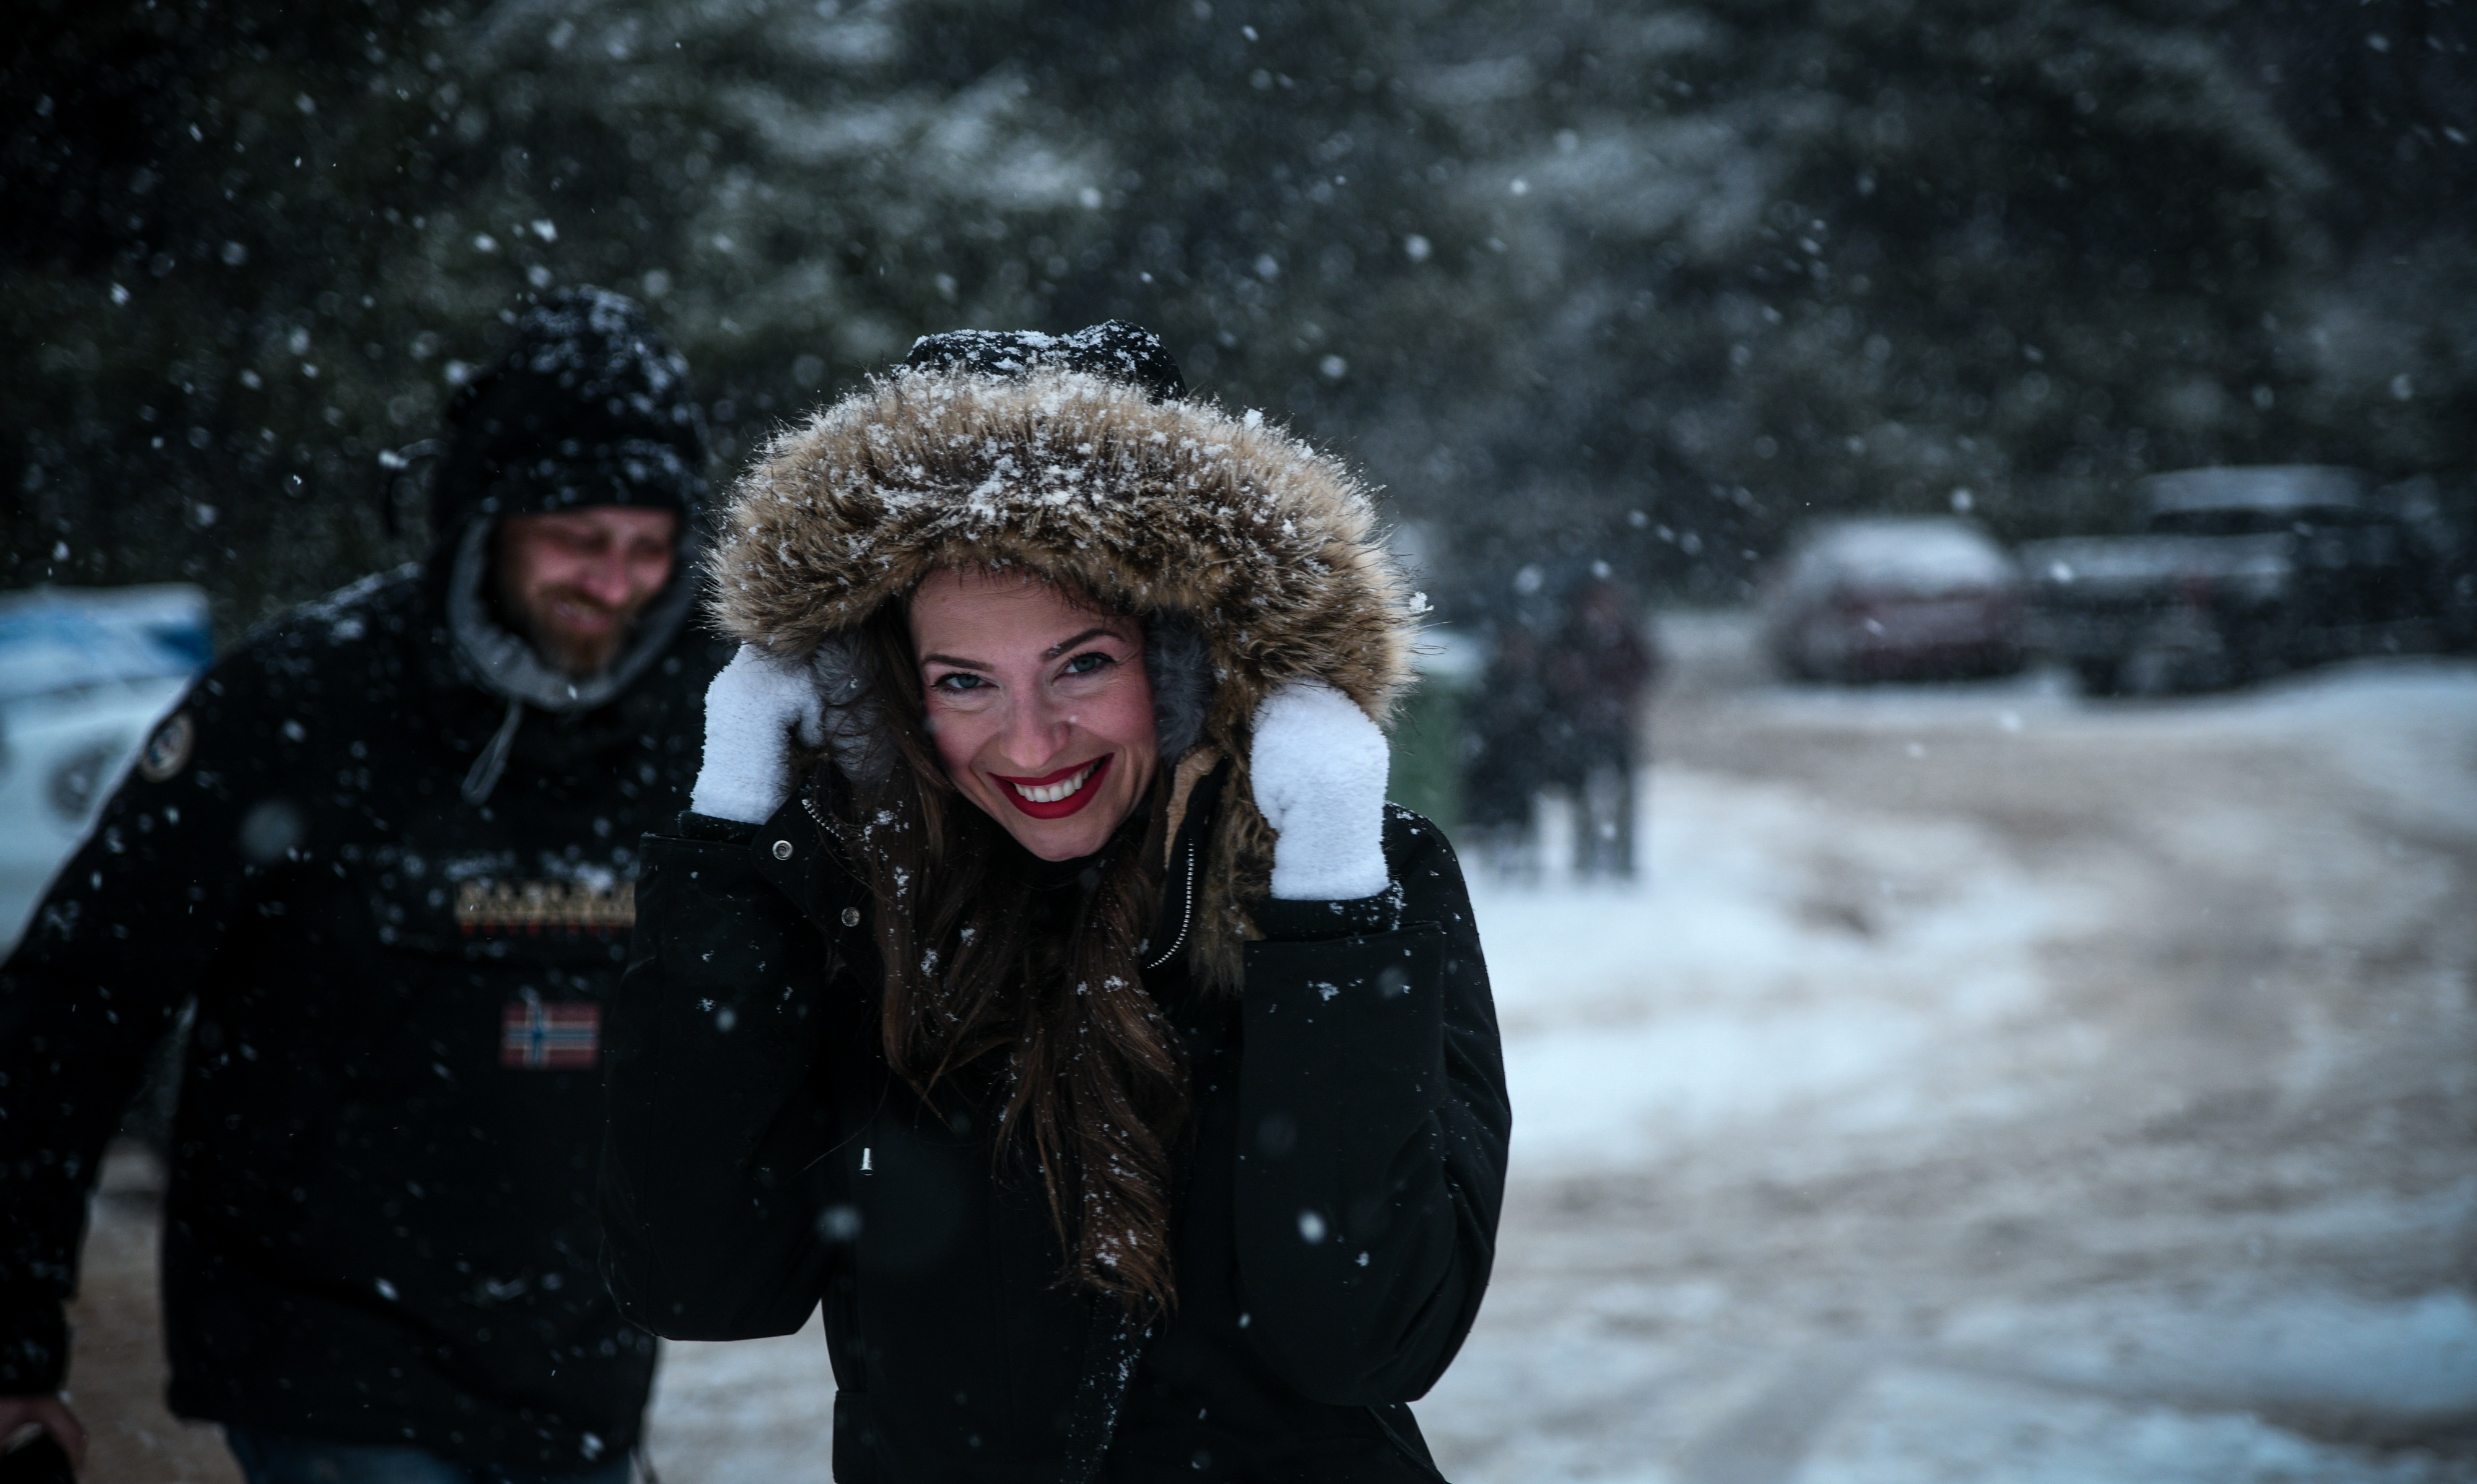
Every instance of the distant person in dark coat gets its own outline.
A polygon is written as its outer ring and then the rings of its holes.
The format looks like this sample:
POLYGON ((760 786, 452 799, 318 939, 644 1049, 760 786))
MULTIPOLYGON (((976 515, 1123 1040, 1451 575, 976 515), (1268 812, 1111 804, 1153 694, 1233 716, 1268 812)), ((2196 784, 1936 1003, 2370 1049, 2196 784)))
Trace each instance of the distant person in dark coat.
POLYGON ((708 447, 682 359, 624 298, 582 289, 525 310, 513 350, 458 397, 434 494, 432 559, 365 580, 271 623, 215 664, 161 730, 45 901, 0 983, 0 1436, 34 1421, 75 1447, 83 1434, 59 1397, 87 1192, 143 1065, 186 1003, 196 1007, 173 1125, 163 1263, 172 1410, 221 1423, 251 1483, 557 1479, 622 1484, 648 1394, 656 1342, 623 1319, 600 1280, 591 1189, 603 1125, 601 1025, 624 962, 641 833, 675 817, 694 775, 698 702, 721 656, 689 628, 695 523, 708 447))
POLYGON ((1476 851, 1497 872, 1519 874, 1539 863, 1531 855, 1536 802, 1540 792, 1557 781, 1543 646, 1535 628, 1516 618, 1500 627, 1478 688, 1464 700, 1464 744, 1462 812, 1476 851))
MULTIPOLYGON (((1464 703, 1464 812, 1476 844, 1502 873, 1535 878, 1543 867, 1538 817, 1543 796, 1563 796, 1574 805, 1576 873, 1628 878, 1635 873, 1635 774, 1639 761, 1644 698, 1657 676, 1657 655, 1639 626, 1624 587, 1596 573, 1573 590, 1565 618, 1547 640, 1528 618, 1513 618, 1501 626, 1480 684, 1464 703)), ((1526 569, 1527 589, 1536 591, 1537 569, 1526 569)))
POLYGON ((780 435, 738 482, 713 566, 716 617, 746 644, 708 696, 706 755, 689 814, 648 841, 643 913, 614 1030, 605 1201, 611 1284, 629 1315, 666 1336, 726 1339, 794 1332, 821 1303, 834 1370, 833 1471, 842 1484, 1436 1480, 1410 1408, 1448 1366, 1476 1316, 1491 1265, 1510 1120, 1482 950, 1453 853, 1433 823, 1385 803, 1388 751, 1378 721, 1407 680, 1414 612, 1360 483, 1302 442, 1184 395, 1176 367, 1150 334, 1115 324, 1063 336, 962 333, 923 340, 908 364, 780 435))
POLYGON ((1570 600, 1567 618, 1547 649, 1543 667, 1557 781, 1574 792, 1577 804, 1575 868, 1580 874, 1630 878, 1635 874, 1635 781, 1645 701, 1658 672, 1657 654, 1645 637, 1628 591, 1612 579, 1594 574, 1579 586, 1570 600))

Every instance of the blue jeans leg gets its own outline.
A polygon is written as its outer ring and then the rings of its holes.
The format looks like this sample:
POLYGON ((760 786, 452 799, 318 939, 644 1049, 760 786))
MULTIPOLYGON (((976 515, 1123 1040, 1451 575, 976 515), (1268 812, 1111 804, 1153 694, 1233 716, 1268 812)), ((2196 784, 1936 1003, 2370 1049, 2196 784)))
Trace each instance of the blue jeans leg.
POLYGON ((468 1467, 421 1449, 409 1447, 352 1445, 228 1425, 225 1438, 248 1484, 629 1484, 630 1462, 624 1453, 586 1472, 551 1474, 488 1466, 468 1467))

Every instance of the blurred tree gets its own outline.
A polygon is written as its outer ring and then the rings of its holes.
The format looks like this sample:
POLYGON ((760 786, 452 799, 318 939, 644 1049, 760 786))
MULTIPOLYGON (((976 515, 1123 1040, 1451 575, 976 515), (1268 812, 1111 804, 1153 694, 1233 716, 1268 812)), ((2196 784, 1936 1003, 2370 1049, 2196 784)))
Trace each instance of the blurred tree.
POLYGON ((730 456, 937 328, 1138 319, 1163 330, 1199 387, 1278 414, 1371 465, 1448 591, 1494 593, 1517 567, 1603 561, 1672 588, 1723 598, 1796 518, 1839 507, 1974 508, 2015 536, 2111 523, 2127 475, 2214 459, 2337 458, 2397 474, 2470 467, 2477 263, 2466 235, 2468 49, 2432 0, 2333 9, 2291 0, 1751 0, 1729 7, 1638 0, 1204 1, 1059 8, 941 0, 358 0, 315 9, 237 0, 210 9, 33 0, 9 51, 0 170, 0 466, 11 480, 0 583, 195 576, 238 622, 420 546, 386 520, 377 455, 420 437, 515 297, 560 282, 598 281, 645 298, 690 354, 730 456))
POLYGON ((2291 456, 2294 427, 2281 409, 2300 377, 2282 355, 2279 317, 2323 259, 2310 206, 2324 175, 2206 37, 2211 5, 1781 0, 1730 7, 1574 8, 1516 34, 1511 8, 1474 7, 1442 31, 1418 89, 1467 157, 1489 156, 1464 187, 1533 271, 1533 351, 1559 370, 1501 426, 1502 459, 1543 498, 1506 504, 1508 514, 1547 531, 1507 532, 1516 546, 1551 538, 1570 551, 1632 545, 1656 569, 1721 593, 1790 518, 1847 507, 1977 510, 2015 536, 2109 521, 2123 477, 2153 466, 2291 456))
POLYGON ((365 500, 385 388, 375 372, 395 334, 376 295, 387 259, 383 231, 408 153, 409 112, 396 87, 407 67, 381 46, 431 28, 388 2, 338 9, 329 25, 288 24, 280 6, 67 5, 21 7, 6 77, 7 144, 0 148, 0 440, 16 498, 7 503, 5 581, 122 581, 178 576, 208 579, 223 599, 292 596, 378 560, 386 544, 365 500))
POLYGON ((2369 0, 2336 6, 2306 0, 2263 0, 2231 12, 2231 48, 2294 135, 2329 170, 2315 214, 2336 240, 2336 263, 2293 290, 2304 306, 2288 341, 2309 389, 2303 420, 2325 458, 2395 471, 2450 470, 2459 474, 2463 525, 2477 538, 2472 439, 2477 433, 2477 11, 2452 0, 2369 0))
POLYGON ((914 333, 953 322, 1039 322, 1057 263, 1086 250, 1104 166, 1006 65, 940 87, 884 11, 804 4, 676 4, 288 7, 270 0, 174 12, 146 3, 81 10, 55 2, 38 12, 10 62, 12 110, 38 122, 0 158, 10 270, 0 297, 0 442, 17 478, 0 582, 200 578, 238 623, 420 546, 382 491, 381 452, 421 438, 519 296, 563 282, 600 281, 651 302, 692 359, 726 446, 903 352, 914 333))

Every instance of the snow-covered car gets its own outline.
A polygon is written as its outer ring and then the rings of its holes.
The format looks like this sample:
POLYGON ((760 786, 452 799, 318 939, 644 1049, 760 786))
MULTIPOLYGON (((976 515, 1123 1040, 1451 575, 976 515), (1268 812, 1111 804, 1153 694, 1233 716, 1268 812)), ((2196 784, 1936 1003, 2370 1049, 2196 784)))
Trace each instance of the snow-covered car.
POLYGON ((13 945, 50 878, 84 838, 103 802, 211 656, 212 642, 206 596, 192 585, 166 584, 102 590, 43 588, 0 595, 0 954, 13 945))
POLYGON ((2021 581, 2013 559, 1981 527, 1959 517, 1885 517, 1821 521, 1800 531, 1767 577, 1759 598, 1766 645, 1784 670, 1802 679, 1850 681, 1959 679, 2010 673, 2020 665, 2021 581))
POLYGON ((2195 468, 2147 477, 2134 489, 2142 523, 2137 534, 2031 542, 2020 554, 2031 583, 2033 646, 2066 660, 2093 694, 2156 694, 2225 686, 2351 655, 2442 648, 2450 641, 2451 578, 2430 537, 2381 501, 2373 476, 2346 468, 2296 465, 2195 468))

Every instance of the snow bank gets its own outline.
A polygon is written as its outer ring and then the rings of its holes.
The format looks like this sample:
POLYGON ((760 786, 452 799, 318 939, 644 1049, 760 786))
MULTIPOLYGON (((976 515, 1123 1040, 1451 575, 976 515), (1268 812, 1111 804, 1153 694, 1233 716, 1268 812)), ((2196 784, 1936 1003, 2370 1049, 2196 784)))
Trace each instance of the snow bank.
POLYGON ((1648 778, 1649 878, 1630 887, 1577 887, 1549 893, 1474 881, 1474 901, 1503 1027, 1515 1117, 1514 1165, 1518 1179, 1639 1163, 1743 1121, 1806 1113, 1845 1129, 1922 1116, 1917 1080, 1955 1040, 2035 1004, 2037 945, 2081 919, 2084 905, 2024 877, 1997 845, 1964 823, 1851 814, 1785 786, 1661 767, 1648 778))

